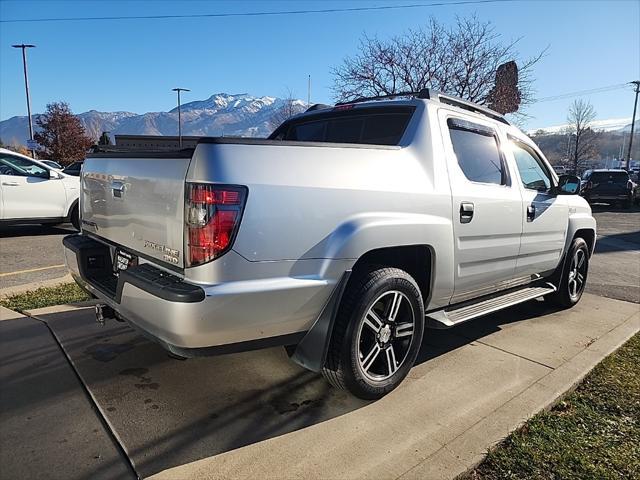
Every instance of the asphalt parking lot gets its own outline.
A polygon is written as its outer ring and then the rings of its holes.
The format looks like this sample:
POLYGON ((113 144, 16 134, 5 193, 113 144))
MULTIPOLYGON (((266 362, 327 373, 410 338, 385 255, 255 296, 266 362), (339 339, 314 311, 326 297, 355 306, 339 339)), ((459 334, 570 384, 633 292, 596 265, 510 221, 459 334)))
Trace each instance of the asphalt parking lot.
POLYGON ((0 289, 15 287, 61 278, 67 275, 62 249, 62 238, 76 230, 69 224, 54 226, 32 225, 24 226, 8 226, 0 227, 0 289))
POLYGON ((624 210, 602 204, 593 205, 593 214, 597 221, 598 235, 596 246, 596 253, 591 262, 587 288, 588 292, 610 298, 640 303, 640 207, 636 206, 628 210, 624 210))
MULTIPOLYGON (((589 275, 588 292, 578 306, 568 311, 553 311, 541 301, 533 301, 448 331, 428 331, 418 362, 400 388, 377 403, 364 402, 332 388, 320 376, 301 369, 289 361, 281 348, 208 358, 177 360, 121 322, 111 322, 102 328, 94 322, 92 308, 62 307, 28 312, 31 317, 13 318, 7 311, 0 312, 0 426, 0 478, 165 478, 452 478, 480 459, 487 449, 534 412, 549 405, 607 354, 640 329, 640 209, 623 211, 602 206, 593 209, 599 225, 598 244, 589 275)), ((52 267, 39 272, 56 275, 55 253, 67 229, 47 229, 44 235, 32 235, 38 227, 16 228, 0 237, 3 272, 23 272, 0 278, 29 283, 30 269, 52 267), (50 259, 36 253, 51 252, 50 259)))

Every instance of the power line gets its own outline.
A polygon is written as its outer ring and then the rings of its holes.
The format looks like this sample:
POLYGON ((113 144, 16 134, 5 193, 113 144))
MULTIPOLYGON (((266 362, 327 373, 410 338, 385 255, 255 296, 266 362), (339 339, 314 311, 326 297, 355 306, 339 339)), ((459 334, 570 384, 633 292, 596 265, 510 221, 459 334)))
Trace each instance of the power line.
POLYGON ((431 7, 458 5, 501 3, 520 1, 521 0, 456 0, 454 1, 444 1, 428 3, 363 7, 337 8, 309 10, 269 11, 247 12, 237 12, 202 14, 145 15, 143 16, 116 16, 94 17, 70 17, 50 18, 20 19, 6 19, 0 20, 0 23, 54 22, 59 21, 94 21, 117 20, 175 19, 198 18, 250 17, 263 16, 272 16, 339 13, 392 10, 424 8, 431 7))
POLYGON ((607 86, 586 90, 577 91, 553 96, 545 97, 535 100, 534 104, 535 103, 558 100, 583 95, 606 92, 625 88, 629 88, 629 82, 625 83, 607 86))

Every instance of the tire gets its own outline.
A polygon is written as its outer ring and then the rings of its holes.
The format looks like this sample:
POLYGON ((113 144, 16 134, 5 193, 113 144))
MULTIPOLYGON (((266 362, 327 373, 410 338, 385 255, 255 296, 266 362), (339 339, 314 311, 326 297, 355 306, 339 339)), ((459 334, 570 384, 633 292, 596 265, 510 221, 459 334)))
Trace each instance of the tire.
POLYGON ((70 215, 70 220, 73 226, 76 230, 80 231, 80 227, 79 210, 78 205, 77 205, 73 207, 73 208, 70 215))
POLYGON ((373 267, 353 276, 343 296, 334 327, 325 365, 322 372, 326 379, 336 388, 345 389, 357 397, 368 400, 379 399, 397 387, 407 375, 414 363, 421 345, 424 328, 424 306, 421 293, 414 279, 405 271, 395 268, 373 267))
POLYGON ((558 289, 555 293, 546 296, 544 299, 554 305, 564 308, 570 308, 578 303, 584 291, 587 279, 589 262, 589 250, 587 244, 583 238, 576 237, 572 242, 561 268, 559 278, 556 285, 558 289))

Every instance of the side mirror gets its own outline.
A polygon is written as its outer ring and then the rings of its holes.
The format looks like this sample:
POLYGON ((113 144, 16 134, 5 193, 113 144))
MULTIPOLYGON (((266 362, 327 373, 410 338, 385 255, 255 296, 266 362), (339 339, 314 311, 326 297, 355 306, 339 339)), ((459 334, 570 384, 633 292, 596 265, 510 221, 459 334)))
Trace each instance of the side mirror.
POLYGON ((52 179, 58 179, 62 178, 62 174, 61 176, 60 173, 54 170, 49 170, 49 178, 52 179))
POLYGON ((573 195, 579 193, 581 183, 580 178, 574 175, 561 175, 559 178, 558 185, 555 189, 555 194, 560 195, 573 195))

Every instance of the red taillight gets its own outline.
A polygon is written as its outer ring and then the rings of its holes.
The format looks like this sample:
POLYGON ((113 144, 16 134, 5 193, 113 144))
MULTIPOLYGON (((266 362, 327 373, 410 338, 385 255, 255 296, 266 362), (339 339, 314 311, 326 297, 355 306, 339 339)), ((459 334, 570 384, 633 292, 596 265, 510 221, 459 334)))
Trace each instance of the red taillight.
POLYGON ((222 255, 231 245, 239 225, 242 212, 246 198, 246 187, 240 187, 220 185, 188 183, 186 195, 186 226, 188 233, 188 266, 196 266, 210 261, 222 255))
POLYGON ((200 204, 206 204, 211 205, 215 204, 222 205, 238 205, 240 201, 240 192, 236 190, 222 190, 210 185, 202 184, 191 184, 189 199, 191 203, 200 204))

